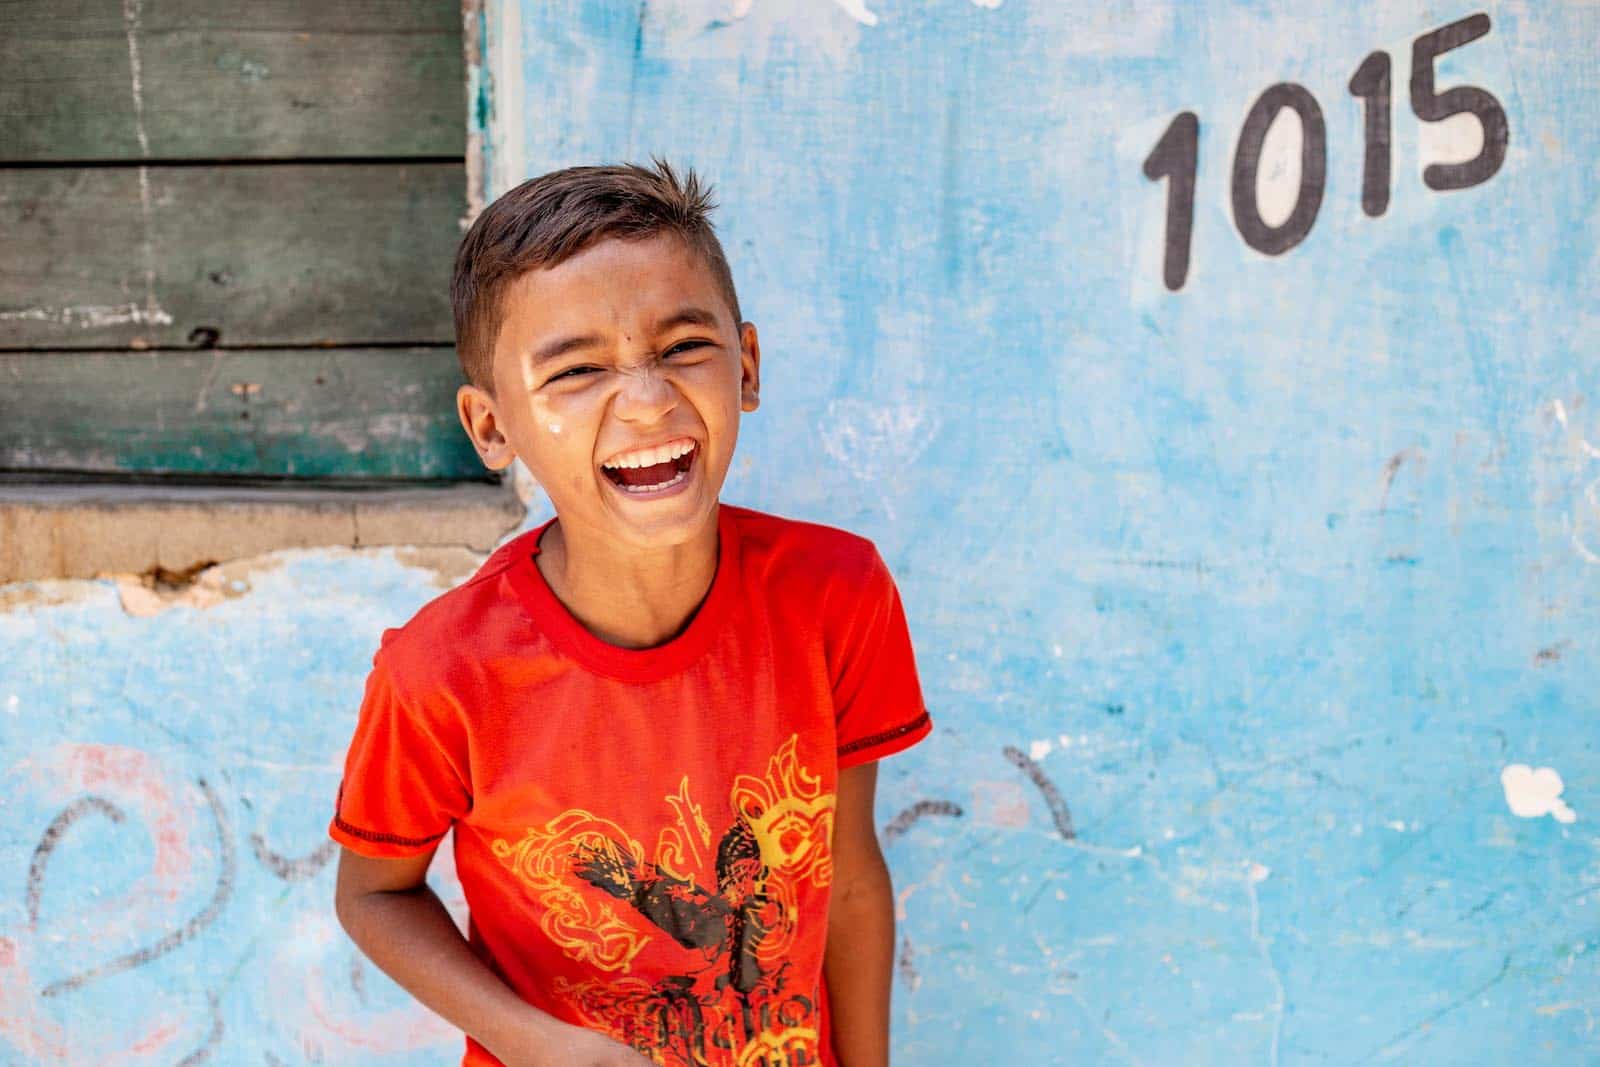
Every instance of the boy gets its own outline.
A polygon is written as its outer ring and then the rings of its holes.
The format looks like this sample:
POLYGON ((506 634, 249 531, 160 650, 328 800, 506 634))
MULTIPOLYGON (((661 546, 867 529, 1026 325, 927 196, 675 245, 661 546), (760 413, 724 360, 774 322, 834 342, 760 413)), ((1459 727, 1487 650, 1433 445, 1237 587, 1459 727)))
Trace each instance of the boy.
POLYGON ((452 289, 459 354, 469 382, 458 392, 459 417, 487 467, 502 470, 519 456, 551 498, 557 518, 499 548, 473 578, 385 635, 371 672, 329 833, 342 844, 336 910, 350 936, 386 973, 467 1035, 466 1064, 879 1067, 887 1062, 894 898, 873 825, 875 762, 929 733, 901 602, 872 543, 844 532, 719 504, 742 413, 757 409, 760 354, 755 326, 741 320, 729 268, 708 220, 709 193, 659 160, 654 166, 571 167, 522 184, 488 207, 461 242, 452 289), (472 916, 466 940, 423 879, 435 848, 453 827, 456 866, 472 916))

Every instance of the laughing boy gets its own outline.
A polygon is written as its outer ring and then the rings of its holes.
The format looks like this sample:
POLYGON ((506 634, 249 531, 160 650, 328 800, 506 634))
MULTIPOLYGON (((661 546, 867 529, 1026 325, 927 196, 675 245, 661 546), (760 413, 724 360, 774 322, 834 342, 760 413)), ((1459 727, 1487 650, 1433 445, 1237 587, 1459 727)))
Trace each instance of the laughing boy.
POLYGON ((887 1063, 894 924, 891 882, 873 827, 876 762, 929 734, 904 613, 893 580, 871 542, 850 533, 720 503, 742 415, 758 408, 760 353, 755 325, 742 321, 730 269, 709 221, 709 190, 657 160, 653 166, 578 167, 547 174, 509 191, 479 217, 460 245, 452 288, 458 352, 469 383, 458 391, 459 417, 487 467, 500 471, 520 457, 550 499, 557 517, 496 550, 474 577, 385 634, 369 677, 329 833, 343 847, 335 907, 361 951, 419 1000, 466 1033, 465 1064, 710 1067, 882 1066, 887 1063), (454 861, 472 918, 465 939, 423 879, 437 846, 453 828, 454 861))

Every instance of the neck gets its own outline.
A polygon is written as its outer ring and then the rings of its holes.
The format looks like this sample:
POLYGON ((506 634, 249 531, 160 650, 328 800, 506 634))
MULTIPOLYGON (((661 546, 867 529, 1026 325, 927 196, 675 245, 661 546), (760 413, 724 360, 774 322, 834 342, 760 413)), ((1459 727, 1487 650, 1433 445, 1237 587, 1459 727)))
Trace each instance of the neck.
POLYGON ((684 544, 652 550, 617 549, 598 538, 580 537, 569 541, 558 519, 541 537, 535 563, 556 597, 590 633, 611 644, 633 650, 664 644, 684 630, 710 590, 718 563, 718 525, 715 511, 703 529, 684 544))

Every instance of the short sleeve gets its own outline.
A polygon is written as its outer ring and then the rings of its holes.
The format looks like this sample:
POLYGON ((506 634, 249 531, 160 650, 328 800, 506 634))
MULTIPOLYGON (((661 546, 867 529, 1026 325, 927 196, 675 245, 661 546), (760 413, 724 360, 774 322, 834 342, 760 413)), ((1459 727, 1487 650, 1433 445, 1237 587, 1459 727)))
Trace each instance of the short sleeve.
POLYGON ((871 549, 870 559, 849 614, 849 623, 835 657, 833 680, 838 768, 843 769, 882 758, 909 747, 931 732, 931 722, 922 698, 909 631, 899 593, 887 568, 875 549, 871 549))
POLYGON ((374 660, 345 764, 329 834, 334 840, 359 853, 376 858, 399 858, 415 855, 434 847, 456 821, 467 813, 471 805, 465 733, 453 711, 441 713, 404 698, 381 650, 374 660))

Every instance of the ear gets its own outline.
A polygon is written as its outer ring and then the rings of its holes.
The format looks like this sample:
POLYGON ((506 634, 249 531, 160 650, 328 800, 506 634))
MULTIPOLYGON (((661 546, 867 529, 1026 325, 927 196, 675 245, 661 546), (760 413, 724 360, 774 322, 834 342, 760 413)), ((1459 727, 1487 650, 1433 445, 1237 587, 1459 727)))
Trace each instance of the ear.
POLYGON ((491 470, 503 470, 517 457, 500 425, 493 397, 481 388, 468 384, 460 387, 456 395, 458 415, 463 427, 485 466, 491 470))
POLYGON ((745 412, 754 412, 759 406, 759 384, 760 350, 756 327, 753 323, 743 322, 740 329, 741 391, 741 410, 745 412))

